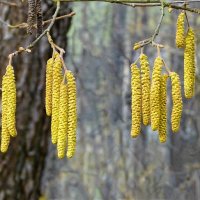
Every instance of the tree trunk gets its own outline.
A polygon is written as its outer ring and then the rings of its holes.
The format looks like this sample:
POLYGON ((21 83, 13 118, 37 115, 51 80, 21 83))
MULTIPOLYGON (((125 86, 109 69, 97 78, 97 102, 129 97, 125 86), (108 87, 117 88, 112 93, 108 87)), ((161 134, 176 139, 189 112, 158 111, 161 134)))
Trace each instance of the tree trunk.
MULTIPOLYGON (((37 46, 33 48, 30 54, 23 53, 15 57, 13 64, 15 72, 17 88, 17 130, 18 134, 16 138, 11 138, 11 141, 8 152, 0 155, 0 176, 1 180, 0 185, 0 199, 24 199, 35 200, 39 198, 41 191, 41 179, 45 165, 45 158, 47 154, 49 137, 50 137, 50 119, 45 114, 44 97, 45 75, 45 67, 47 59, 50 58, 52 51, 46 39, 43 39, 37 46)), ((2 40, 0 44, 1 54, 0 62, 1 68, 1 80, 8 62, 7 58, 8 54, 15 51, 21 46, 25 46, 33 40, 35 36, 30 36, 26 35, 26 30, 13 29, 9 30, 5 25, 0 30, 0 36, 2 40)), ((7 21, 12 24, 17 24, 26 21, 27 5, 18 0, 16 4, 20 6, 16 7, 8 7, 4 5, 0 8, 1 18, 5 21, 7 21)), ((65 49, 67 44, 66 35, 70 25, 70 19, 65 19, 56 22, 52 31, 55 41, 65 49)), ((43 1, 43 10, 45 14, 44 19, 50 19, 56 6, 49 1, 43 1)), ((62 4, 63 11, 67 12, 69 6, 66 4, 62 4)))

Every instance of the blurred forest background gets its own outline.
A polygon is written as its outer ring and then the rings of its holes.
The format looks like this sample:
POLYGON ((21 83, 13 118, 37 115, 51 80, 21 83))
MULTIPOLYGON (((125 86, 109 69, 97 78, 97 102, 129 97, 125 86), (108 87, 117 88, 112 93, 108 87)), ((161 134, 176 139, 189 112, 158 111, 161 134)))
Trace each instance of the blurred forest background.
MULTIPOLYGON (((14 58, 14 64, 17 83, 17 124, 18 136, 12 139, 8 154, 0 155, 0 199, 41 200, 167 200, 200 200, 200 68, 200 15, 188 13, 190 23, 194 27, 196 35, 196 61, 197 65, 196 78, 196 96, 189 101, 183 98, 184 104, 180 133, 174 134, 170 130, 171 97, 170 93, 171 87, 168 81, 168 139, 166 144, 159 144, 157 132, 152 132, 151 127, 142 127, 141 135, 135 139, 130 138, 131 115, 130 64, 139 57, 140 50, 135 52, 132 49, 134 43, 152 35, 159 21, 160 7, 146 8, 134 8, 106 3, 87 3, 62 3, 60 15, 69 13, 71 9, 76 12, 75 17, 57 21, 51 32, 57 44, 66 49, 65 61, 68 67, 75 73, 78 91, 78 118, 77 151, 73 159, 58 160, 55 147, 50 142, 50 119, 45 115, 44 102, 45 65, 47 60, 51 55, 51 49, 45 37, 33 50, 31 54, 24 53, 14 58)), ((175 47, 176 18, 180 11, 174 10, 170 14, 166 7, 164 20, 156 41, 166 46, 160 51, 168 66, 179 74, 183 84, 183 50, 175 47)), ((10 29, 0 22, 0 81, 5 71, 8 54, 14 51, 20 46, 25 46, 33 40, 35 36, 28 36, 25 29, 10 29)), ((17 24, 26 21, 27 13, 27 3, 16 0, 18 7, 6 6, 0 3, 0 19, 11 24, 17 24)), ((55 7, 50 0, 43 0, 44 19, 49 19, 53 14, 55 7)), ((149 46, 143 49, 148 56, 152 69, 153 61, 157 55, 156 48, 149 46)), ((193 7, 200 8, 199 3, 192 3, 193 7)))

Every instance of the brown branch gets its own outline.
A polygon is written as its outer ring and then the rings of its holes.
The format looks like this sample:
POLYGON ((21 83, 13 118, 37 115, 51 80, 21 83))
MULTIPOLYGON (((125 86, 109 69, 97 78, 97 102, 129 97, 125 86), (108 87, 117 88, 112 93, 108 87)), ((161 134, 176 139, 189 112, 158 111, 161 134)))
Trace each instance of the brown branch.
MULTIPOLYGON (((55 20, 59 20, 63 19, 67 17, 71 17, 75 15, 76 13, 75 12, 71 12, 71 13, 57 17, 56 18, 55 20)), ((50 23, 52 19, 51 19, 44 21, 43 24, 44 25, 49 23, 49 21, 50 23)))
POLYGON ((60 1, 58 0, 56 6, 56 10, 52 18, 51 22, 48 27, 44 30, 42 34, 38 37, 30 44, 25 48, 23 47, 21 47, 16 51, 10 54, 9 53, 8 59, 9 57, 9 63, 13 62, 12 61, 13 56, 17 55, 22 52, 26 52, 30 53, 31 51, 30 49, 34 47, 47 32, 51 32, 50 31, 52 27, 55 22, 57 16, 60 9, 60 1))
POLYGON ((9 6, 17 7, 19 6, 15 3, 4 1, 0 1, 0 4, 3 4, 9 6))
POLYGON ((160 29, 164 16, 164 3, 162 3, 161 8, 161 13, 160 17, 159 22, 155 30, 153 35, 149 38, 139 42, 135 43, 134 47, 132 48, 135 50, 137 50, 145 46, 150 44, 155 47, 159 48, 163 48, 164 46, 160 44, 155 43, 154 41, 156 37, 159 33, 160 29))
POLYGON ((60 53, 60 57, 62 62, 62 65, 65 71, 67 71, 67 68, 65 64, 63 56, 65 52, 65 50, 54 43, 54 42, 49 32, 47 32, 47 38, 54 52, 56 48, 60 53))
MULTIPOLYGON (((10 28, 23 29, 27 28, 28 24, 24 22, 25 23, 22 23, 15 25, 8 24, 5 22, 0 21, 1 22, 8 26, 10 28)), ((76 14, 75 12, 71 12, 71 13, 57 17, 56 16, 55 21, 64 19, 65 18, 71 17, 75 15, 76 14)), ((53 19, 50 19, 43 21, 43 26, 50 23, 52 20, 53 19)), ((34 24, 34 28, 37 28, 37 26, 38 25, 34 24)))
MULTIPOLYGON (((147 4, 152 3, 160 3, 160 1, 158 0, 59 0, 62 2, 101 2, 116 3, 143 3, 147 4)), ((57 0, 52 0, 55 1, 57 0)))
MULTIPOLYGON (((135 8, 136 7, 146 7, 161 6, 162 4, 163 3, 159 0, 61 0, 61 2, 97 2, 106 2, 120 4, 130 6, 135 8)), ((186 10, 186 11, 198 14, 200 14, 200 9, 192 8, 183 6, 175 5, 176 4, 189 4, 193 3, 200 2, 200 0, 187 0, 189 1, 182 0, 178 0, 180 1, 167 2, 163 2, 164 7, 170 7, 174 9, 181 10, 186 10)), ((55 1, 57 0, 53 0, 55 1)))
POLYGON ((173 5, 169 3, 165 3, 164 7, 170 7, 174 9, 181 10, 183 10, 198 14, 200 14, 200 9, 185 7, 186 6, 181 6, 173 5))
MULTIPOLYGON (((165 2, 163 3, 164 7, 168 7, 178 10, 183 10, 194 13, 199 14, 200 14, 200 9, 195 8, 191 8, 187 6, 187 7, 185 6, 183 6, 173 5, 178 2, 165 3, 165 2)), ((139 7, 154 7, 161 6, 161 3, 130 3, 118 2, 118 4, 120 4, 132 7, 134 8, 139 7)), ((188 4, 189 3, 200 2, 200 0, 195 0, 197 1, 189 1, 185 2, 188 4)), ((183 1, 178 1, 179 3, 182 2, 183 4, 183 1)))

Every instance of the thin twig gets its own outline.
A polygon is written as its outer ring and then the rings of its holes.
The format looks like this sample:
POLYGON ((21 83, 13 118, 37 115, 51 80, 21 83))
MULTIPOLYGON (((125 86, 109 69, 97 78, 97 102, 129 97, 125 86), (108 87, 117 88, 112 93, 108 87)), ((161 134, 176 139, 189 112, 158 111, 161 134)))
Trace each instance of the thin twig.
MULTIPOLYGON (((152 1, 148 0, 59 0, 62 2, 85 2, 89 1, 96 2, 104 2, 102 1, 106 2, 115 3, 120 2, 127 3, 142 4, 154 4, 158 3, 156 4, 160 3, 161 6, 161 4, 160 0, 150 0, 152 1)), ((167 2, 166 0, 166 3, 176 4, 185 3, 185 0, 178 0, 180 1, 167 2)), ((200 2, 200 0, 191 0, 187 1, 187 3, 191 3, 200 2)), ((52 1, 56 1, 58 0, 54 0, 52 1)))
POLYGON ((188 17, 186 11, 185 13, 186 21, 189 29, 190 25, 188 17))
POLYGON ((17 7, 19 6, 15 3, 4 1, 0 1, 0 4, 3 4, 9 6, 17 7))
POLYGON ((29 49, 33 48, 44 35, 46 35, 46 33, 50 31, 52 27, 55 22, 57 16, 60 9, 60 1, 57 1, 57 5, 56 10, 52 18, 52 20, 48 27, 44 30, 42 34, 27 47, 29 49))
MULTIPOLYGON (((28 24, 26 23, 22 23, 15 25, 7 24, 6 22, 2 21, 2 23, 3 23, 9 27, 10 28, 14 28, 23 29, 27 28, 28 24)), ((76 14, 75 12, 71 12, 71 13, 57 17, 56 16, 55 21, 70 17, 74 16, 76 14)), ((43 26, 50 23, 52 20, 53 19, 49 19, 45 21, 43 21, 43 26)), ((36 24, 35 23, 34 28, 37 28, 36 24)))
POLYGON ((162 2, 161 9, 161 14, 159 22, 152 37, 152 42, 153 42, 155 38, 159 33, 160 28, 164 17, 164 5, 162 2))
POLYGON ((165 68, 169 75, 170 75, 171 71, 167 66, 164 60, 162 59, 163 64, 165 68))
POLYGON ((31 51, 30 49, 34 47, 46 33, 50 31, 52 27, 55 22, 55 20, 58 14, 60 7, 60 1, 58 0, 56 6, 56 10, 52 18, 52 20, 48 27, 43 31, 43 33, 30 44, 25 48, 21 47, 16 51, 13 53, 9 54, 9 61, 12 61, 12 57, 16 55, 17 55, 22 52, 26 52, 30 53, 31 51))
POLYGON ((161 13, 160 17, 159 22, 155 30, 153 35, 149 38, 142 41, 135 43, 138 44, 139 44, 139 48, 136 49, 138 49, 150 44, 155 47, 163 48, 164 46, 160 44, 155 43, 154 41, 156 37, 159 33, 160 28, 164 17, 164 3, 162 3, 161 8, 161 13))
MULTIPOLYGON (((107 2, 112 3, 121 4, 133 7, 146 7, 161 6, 163 4, 164 6, 165 7, 170 7, 174 9, 181 10, 186 10, 190 12, 197 13, 195 14, 200 14, 200 9, 191 8, 177 5, 175 4, 184 4, 185 2, 185 0, 176 1, 172 2, 164 2, 162 3, 160 0, 153 0, 149 1, 149 0, 144 1, 140 0, 61 0, 61 2, 86 2, 90 1, 95 2, 107 2)), ((200 2, 200 0, 188 0, 187 3, 188 4, 193 3, 200 2)), ((53 0, 55 1, 57 0, 53 0)))
POLYGON ((181 10, 183 10, 198 14, 200 14, 200 9, 186 7, 182 6, 172 5, 169 3, 164 3, 164 7, 170 7, 174 9, 181 10))
POLYGON ((47 32, 47 37, 50 44, 53 49, 54 52, 56 48, 57 49, 60 51, 60 56, 62 63, 62 65, 65 71, 67 71, 67 67, 66 67, 63 56, 65 52, 65 50, 54 43, 52 38, 49 32, 47 32))
MULTIPOLYGON (((57 17, 56 18, 55 20, 57 20, 55 21, 63 19, 67 17, 71 17, 75 15, 76 13, 75 12, 71 12, 71 13, 57 17)), ((50 19, 45 21, 44 20, 43 25, 49 24, 47 23, 51 22, 52 19, 50 19)))

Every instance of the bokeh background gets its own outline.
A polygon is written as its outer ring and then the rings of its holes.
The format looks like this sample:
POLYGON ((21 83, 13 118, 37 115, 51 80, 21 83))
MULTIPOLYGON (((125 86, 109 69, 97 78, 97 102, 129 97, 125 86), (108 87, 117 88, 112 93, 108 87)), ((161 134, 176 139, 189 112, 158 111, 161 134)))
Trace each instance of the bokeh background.
MULTIPOLYGON (((31 54, 24 53, 14 58, 14 65, 17 83, 17 124, 18 136, 12 139, 8 153, 0 155, 0 199, 23 200, 149 200, 200 200, 200 194, 200 69, 199 65, 200 61, 199 47, 200 35, 200 15, 188 13, 190 24, 194 28, 196 36, 196 93, 194 98, 187 100, 183 97, 184 105, 180 131, 176 134, 172 133, 170 124, 171 120, 170 115, 172 106, 170 81, 168 81, 168 95, 167 99, 168 113, 168 136, 166 144, 160 144, 157 132, 153 132, 149 126, 143 127, 140 136, 135 139, 130 138, 131 115, 130 64, 138 58, 140 51, 132 51, 133 44, 152 35, 160 18, 160 7, 146 8, 133 8, 121 5, 106 3, 86 3, 62 3, 60 15, 68 13, 73 10, 77 14, 72 18, 67 18, 56 22, 51 32, 52 36, 56 43, 66 50, 65 61, 68 68, 74 72, 77 82, 78 112, 77 150, 74 158, 59 160, 56 156, 56 147, 50 143, 50 120, 45 114, 44 106, 45 76, 45 65, 52 52, 46 38, 42 39, 38 45, 33 49, 31 54)), ((162 43, 165 47, 161 50, 161 54, 169 68, 179 74, 183 85, 183 50, 175 47, 176 18, 180 11, 174 10, 170 13, 166 7, 163 23, 155 42, 162 43)), ((8 28, 5 23, 0 22, 0 81, 5 72, 8 54, 14 51, 21 46, 25 46, 31 42, 35 36, 28 36, 25 29, 8 28)), ((27 2, 16 1, 18 7, 6 6, 0 3, 0 19, 7 23, 16 24, 27 21, 27 2)), ((50 19, 56 7, 51 1, 43 0, 44 19, 50 19)), ((151 69, 157 53, 156 47, 148 46, 143 51, 148 55, 151 69)), ((192 3, 193 7, 200 8, 198 3, 192 3)))

